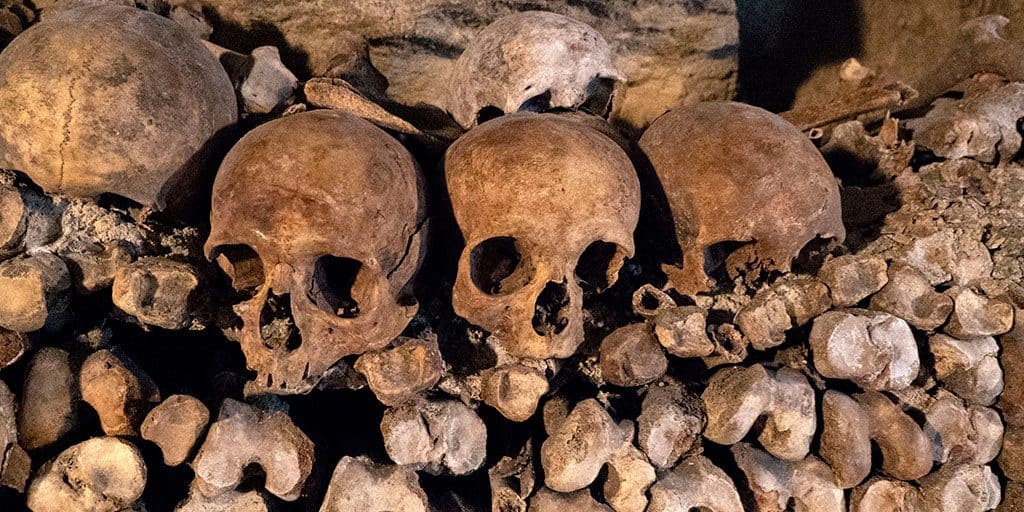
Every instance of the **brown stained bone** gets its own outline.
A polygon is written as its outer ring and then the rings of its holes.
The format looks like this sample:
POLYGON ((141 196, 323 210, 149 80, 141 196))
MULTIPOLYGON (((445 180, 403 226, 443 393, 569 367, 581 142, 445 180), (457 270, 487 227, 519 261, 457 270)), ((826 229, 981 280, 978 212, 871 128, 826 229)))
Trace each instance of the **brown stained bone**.
POLYGON ((384 440, 384 445, 389 457, 397 464, 410 466, 435 474, 465 475, 479 468, 486 458, 487 430, 483 422, 472 409, 455 400, 424 401, 389 409, 384 415, 380 427, 384 440))
POLYGON ((933 459, 936 463, 957 465, 964 464, 987 464, 997 457, 1003 442, 1004 426, 999 415, 994 409, 967 404, 951 393, 940 389, 925 411, 924 433, 931 438, 933 449, 933 459))
POLYGON ((711 355, 715 349, 714 343, 710 340, 707 330, 707 311, 697 306, 690 306, 676 307, 672 306, 663 308, 652 318, 654 334, 657 340, 667 352, 677 357, 684 358, 703 357, 711 355))
POLYGON ((642 317, 648 319, 654 318, 665 310, 676 306, 675 301, 664 291, 649 283, 645 283, 634 292, 631 298, 633 312, 642 317))
POLYGON ((333 472, 327 493, 319 512, 426 512, 430 510, 426 495, 420 487, 416 473, 411 468, 376 464, 365 458, 346 457, 341 459, 333 472))
POLYGON ((132 506, 142 495, 147 479, 147 469, 140 452, 127 441, 112 437, 99 437, 82 442, 65 450, 38 470, 27 492, 27 506, 35 512, 65 512, 69 511, 106 512, 117 512, 132 506))
POLYGON ((42 347, 31 359, 26 373, 18 415, 18 429, 20 442, 26 449, 31 450, 50 445, 60 440, 75 428, 77 421, 77 409, 80 398, 78 375, 71 365, 68 352, 54 347, 42 347))
MULTIPOLYGON (((931 285, 936 286, 948 282, 961 287, 970 286, 991 276, 993 269, 993 261, 989 250, 980 240, 964 236, 956 236, 949 230, 940 230, 924 236, 916 236, 912 242, 901 250, 891 269, 906 266, 912 267, 921 273, 931 285)), ((956 165, 958 161, 953 159, 952 163, 956 165)), ((958 162, 972 162, 967 159, 958 162)))
POLYGON ((727 474, 703 456, 697 455, 683 460, 671 471, 663 475, 650 489, 651 498, 648 512, 669 512, 697 510, 712 512, 739 512, 744 510, 734 483, 727 474))
POLYGON ((33 250, 52 242, 60 235, 60 217, 61 209, 55 205, 52 199, 17 181, 13 175, 0 175, 0 225, 0 258, 12 257, 26 250, 33 250))
POLYGON ((766 418, 758 439, 769 452, 778 457, 794 461, 803 459, 808 453, 817 425, 815 395, 805 376, 795 370, 784 368, 777 371, 769 370, 758 364, 748 367, 731 367, 717 371, 711 378, 707 387, 701 396, 705 404, 707 415, 707 426, 703 436, 719 444, 732 445, 742 440, 762 416, 766 418))
POLYGON ((169 466, 176 466, 185 462, 191 454, 209 421, 209 411, 201 401, 188 395, 172 395, 151 410, 145 418, 140 429, 141 437, 158 445, 162 452, 164 463, 169 466))
POLYGON ((404 329, 416 310, 409 288, 420 258, 424 206, 419 173, 410 154, 393 138, 362 119, 340 112, 322 110, 287 116, 265 124, 247 134, 227 155, 218 172, 213 191, 210 236, 205 245, 206 257, 217 261, 252 298, 236 307, 243 322, 241 345, 249 367, 258 373, 246 391, 288 394, 309 392, 329 368, 342 357, 384 347, 404 329))
POLYGON ((953 288, 946 293, 953 298, 954 307, 948 323, 943 330, 948 334, 959 339, 972 339, 1003 334, 1009 331, 1013 325, 1014 314, 1012 306, 1009 301, 1001 298, 990 298, 969 288, 953 288))
POLYGON ((369 52, 369 47, 365 38, 356 33, 347 30, 334 34, 332 40, 335 54, 330 60, 322 73, 315 72, 315 74, 343 80, 350 84, 359 92, 375 99, 384 98, 388 85, 388 79, 374 67, 369 52))
POLYGON ((998 400, 997 405, 1008 425, 1024 426, 1024 311, 1015 305, 1014 312, 1014 327, 1006 334, 999 337, 999 343, 1001 350, 998 356, 1000 365, 1004 373, 1004 389, 998 400))
POLYGON ((812 143, 797 129, 776 115, 755 107, 729 102, 711 102, 674 110, 656 120, 640 139, 640 146, 649 159, 666 194, 683 260, 668 262, 664 267, 673 286, 682 293, 691 294, 708 290, 710 280, 705 274, 705 249, 724 242, 747 243, 728 270, 775 270, 786 272, 803 247, 816 238, 831 239, 839 243, 846 237, 841 218, 838 186, 827 164, 812 143))
POLYGON ((843 81, 837 93, 825 103, 808 105, 779 114, 802 131, 810 132, 815 129, 822 129, 847 120, 860 119, 875 121, 882 119, 887 112, 897 108, 918 96, 918 92, 904 83, 875 75, 854 59, 850 59, 844 63, 840 76, 843 81), (857 67, 862 73, 865 69, 872 75, 859 80, 845 80, 844 72, 857 67))
POLYGON ((115 276, 118 270, 129 265, 134 257, 134 251, 130 244, 126 243, 115 242, 107 246, 97 247, 93 250, 88 250, 69 252, 62 254, 69 269, 76 291, 83 294, 89 294, 109 289, 113 286, 115 276))
POLYGON ((610 459, 607 465, 607 477, 603 486, 604 498, 615 512, 644 512, 647 508, 649 501, 647 494, 648 489, 656 480, 655 468, 648 461, 645 454, 631 444, 626 444, 610 459))
POLYGON ((933 102, 931 110, 923 117, 906 123, 913 131, 915 143, 930 150, 937 156, 949 159, 972 158, 988 163, 1012 159, 1020 151, 1022 139, 1017 129, 1017 120, 1024 116, 1024 84, 1015 82, 1004 84, 996 80, 974 80, 967 86, 963 99, 939 98, 933 102))
POLYGON ((985 406, 992 405, 1003 391, 1004 383, 1003 371, 1000 367, 998 357, 999 347, 994 338, 988 337, 966 340, 961 340, 942 334, 936 334, 929 338, 929 349, 934 360, 935 377, 948 389, 968 402, 985 406))
POLYGON ((443 374, 444 365, 436 338, 426 339, 400 338, 388 346, 379 350, 364 353, 355 361, 355 369, 365 377, 368 385, 380 402, 386 405, 395 406, 413 399, 421 392, 431 388, 443 374))
POLYGON ((564 512, 569 510, 581 512, 612 512, 613 509, 595 500, 586 489, 567 493, 559 493, 543 487, 529 500, 529 510, 536 512, 564 512))
POLYGON ((920 480, 922 509, 927 510, 952 510, 968 512, 981 512, 994 509, 1000 502, 1002 497, 1001 485, 998 478, 988 466, 970 465, 957 465, 949 464, 920 480))
POLYGON ((701 400, 675 382, 669 382, 664 385, 656 385, 651 387, 644 398, 638 422, 638 444, 653 465, 660 469, 667 469, 672 467, 684 456, 701 452, 701 434, 706 420, 701 400))
POLYGON ((173 21, 139 9, 111 6, 95 6, 58 12, 21 34, 3 53, 0 64, 0 141, 5 167, 20 170, 46 191, 90 198, 105 193, 114 193, 147 205, 160 207, 187 194, 194 185, 208 145, 222 130, 236 123, 237 114, 235 95, 225 71, 196 38, 173 21), (108 99, 118 97, 116 104, 108 99))
POLYGON ((340 78, 313 78, 305 83, 304 90, 307 102, 316 107, 333 109, 343 111, 363 118, 382 128, 409 135, 424 136, 423 132, 410 123, 388 111, 358 91, 348 82, 340 78))
POLYGON ((853 397, 869 417, 871 428, 871 437, 882 451, 882 469, 888 474, 900 480, 915 480, 929 473, 932 467, 932 446, 929 439, 915 421, 902 410, 900 406, 881 393, 874 391, 866 391, 853 397))
POLYGON ((582 285, 601 290, 615 283, 625 258, 634 254, 633 232, 639 219, 640 195, 638 178, 628 157, 618 145, 589 124, 554 114, 521 113, 492 120, 468 132, 447 149, 445 164, 446 181, 454 213, 466 243, 460 259, 453 294, 455 312, 492 333, 498 345, 512 356, 542 359, 572 356, 583 339, 582 285))
POLYGON ((0 381, 0 487, 7 487, 23 493, 31 471, 31 461, 25 450, 19 443, 19 434, 17 428, 17 417, 15 396, 3 381, 0 381))
POLYGON ((297 78, 281 61, 280 52, 276 46, 262 46, 252 50, 246 66, 247 72, 238 89, 243 109, 248 113, 257 114, 268 114, 282 110, 294 100, 294 96, 299 84, 297 78))
POLYGON ((915 327, 924 330, 933 330, 945 323, 953 308, 953 302, 951 298, 936 291, 921 272, 907 265, 895 265, 889 268, 889 281, 870 301, 870 309, 886 312, 903 319, 915 327))
POLYGON ((173 512, 272 512, 268 507, 267 500, 256 490, 244 492, 229 491, 214 497, 207 497, 193 485, 190 489, 188 497, 175 508, 173 512))
POLYGON ((898 390, 908 387, 918 375, 920 370, 920 358, 914 334, 905 321, 892 315, 859 309, 828 311, 815 319, 809 338, 815 368, 823 377, 850 380, 866 389, 881 390, 898 390))
POLYGON ((913 485, 906 482, 879 477, 874 477, 856 488, 851 495, 850 502, 850 512, 871 512, 882 511, 905 512, 918 512, 920 506, 921 498, 917 488, 913 485))
POLYGON ((160 400, 159 392, 150 377, 124 356, 105 349, 92 353, 82 364, 79 381, 82 399, 94 409, 99 417, 103 431, 110 436, 123 436, 137 434, 139 426, 148 410, 160 400))
POLYGON ((838 486, 843 489, 855 487, 869 475, 872 461, 870 436, 871 432, 870 419, 858 404, 849 396, 834 390, 827 390, 822 399, 822 420, 823 426, 820 441, 819 453, 822 459, 831 466, 836 476, 838 486))
POLYGON ((817 275, 829 288, 834 307, 848 307, 853 306, 883 288, 888 281, 887 270, 888 266, 884 258, 876 257, 864 257, 856 255, 844 255, 829 260, 824 264, 817 275))
POLYGON ((481 395, 483 402, 495 408, 506 418, 518 422, 525 421, 533 416, 543 395, 549 391, 549 384, 542 371, 520 364, 509 364, 486 370, 482 376, 483 384, 481 395))
POLYGON ((266 474, 265 487, 266 491, 286 501, 293 501, 298 498, 313 466, 313 444, 303 432, 293 424, 289 416, 281 411, 267 412, 231 399, 226 399, 222 405, 218 418, 211 426, 205 440, 192 463, 196 478, 195 484, 204 495, 213 496, 234 490, 243 479, 243 470, 250 464, 259 464, 266 474))
POLYGON ((759 512, 782 512, 790 509, 796 512, 846 512, 844 492, 837 484, 831 468, 813 455, 795 462, 779 459, 746 443, 740 443, 733 446, 731 450, 738 466, 744 473, 754 496, 756 506, 755 510, 759 512), (786 507, 792 499, 793 509, 786 507))
POLYGON ((507 510, 511 512, 525 512, 527 508, 527 498, 532 494, 537 483, 536 469, 533 462, 533 445, 531 441, 527 440, 520 451, 513 456, 507 456, 503 457, 487 471, 491 489, 491 497, 492 507, 501 510, 507 510))
POLYGON ((998 464, 1003 474, 1010 480, 1024 482, 1024 427, 1008 425, 1005 430, 1001 445, 1001 450, 998 456, 998 464))
MULTIPOLYGON (((583 107, 594 93, 592 86, 602 80, 619 81, 625 80, 615 67, 611 50, 604 38, 592 27, 568 17, 549 12, 526 11, 499 18, 478 33, 454 65, 449 84, 450 89, 446 109, 464 129, 475 127, 482 111, 490 106, 505 114, 534 109, 575 109, 583 107), (554 45, 565 50, 554 53, 549 51, 554 45), (535 106, 529 103, 539 99, 544 103, 535 106)), ((608 103, 596 106, 596 114, 604 114, 609 107, 608 103)))
POLYGON ((67 267, 60 258, 50 253, 41 252, 31 255, 26 255, 0 263, 0 294, 5 298, 0 304, 0 327, 19 332, 28 332, 43 329, 50 330, 59 329, 68 319, 70 302, 71 282, 67 267))
POLYGON ((629 387, 641 386, 652 382, 664 374, 668 366, 668 361, 649 324, 645 323, 638 323, 620 327, 605 337, 601 343, 599 361, 602 378, 613 385, 629 387))
POLYGON ((754 298, 737 311, 734 321, 755 350, 763 350, 780 345, 785 341, 785 334, 790 328, 802 326, 814 318, 828 310, 832 304, 829 289, 823 282, 811 276, 786 275, 775 282, 771 286, 758 291, 754 298))
POLYGON ((31 340, 22 333, 4 329, 0 329, 0 369, 7 367, 19 361, 32 346, 31 340))
POLYGON ((184 329, 191 325, 198 298, 199 277, 197 270, 190 265, 162 257, 153 257, 142 259, 118 268, 114 275, 112 292, 114 304, 121 310, 137 319, 144 324, 169 329, 184 329))
POLYGON ((576 405, 566 419, 560 422, 555 429, 544 442, 541 449, 541 463, 545 473, 545 483, 547 487, 560 492, 572 492, 583 488, 593 482, 604 465, 628 440, 622 428, 618 426, 596 400, 588 399, 576 405))

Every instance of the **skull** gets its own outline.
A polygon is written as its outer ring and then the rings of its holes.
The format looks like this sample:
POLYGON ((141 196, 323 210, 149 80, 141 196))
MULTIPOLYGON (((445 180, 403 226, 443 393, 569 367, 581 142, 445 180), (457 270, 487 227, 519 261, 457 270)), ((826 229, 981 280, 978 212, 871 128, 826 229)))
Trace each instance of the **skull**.
POLYGON ((422 191, 418 169, 404 146, 380 129, 355 116, 337 111, 321 110, 284 117, 261 126, 245 136, 227 155, 214 182, 210 236, 204 249, 208 258, 217 262, 232 279, 234 287, 252 297, 235 307, 242 321, 241 345, 249 366, 258 376, 247 388, 247 392, 302 393, 310 390, 330 366, 344 356, 382 348, 402 331, 416 311, 410 285, 419 261, 421 230, 424 221, 422 191))
POLYGON ((664 266, 670 282, 679 292, 689 294, 707 291, 710 283, 707 274, 728 249, 736 249, 725 261, 730 270, 788 271, 793 260, 810 241, 820 237, 840 244, 845 237, 837 182, 824 159, 807 137, 780 117, 759 108, 734 102, 709 102, 671 111, 654 122, 640 139, 640 146, 648 158, 664 190, 682 257, 682 268, 675 262, 664 266))
POLYGON ((559 14, 536 11, 528 11, 509 15, 496 20, 480 32, 458 59, 452 73, 448 109, 456 121, 468 130, 495 108, 503 113, 552 108, 582 108, 603 115, 609 106, 611 89, 622 77, 613 64, 611 50, 603 37, 590 26, 559 14))
POLYGON ((0 166, 22 171, 47 192, 89 197, 112 193, 158 208, 185 205, 219 133, 236 122, 238 104, 228 74, 198 39, 172 20, 133 7, 94 5, 48 14, 46 20, 20 34, 0 56, 0 166))
POLYGON ((600 291, 614 283, 625 258, 634 254, 633 233, 638 221, 640 202, 638 178, 626 153, 616 144, 589 125, 555 114, 519 113, 482 123, 455 142, 446 153, 445 175, 454 213, 465 240, 453 293, 453 304, 457 314, 490 331, 503 349, 513 357, 564 358, 572 354, 583 339, 581 284, 600 291))

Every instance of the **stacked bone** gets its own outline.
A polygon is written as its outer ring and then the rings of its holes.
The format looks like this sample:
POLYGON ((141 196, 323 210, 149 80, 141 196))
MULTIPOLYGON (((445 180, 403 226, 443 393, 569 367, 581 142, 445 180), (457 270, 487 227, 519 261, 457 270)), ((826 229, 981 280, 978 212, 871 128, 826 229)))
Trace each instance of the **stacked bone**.
POLYGON ((548 12, 511 15, 484 29, 455 65, 447 108, 460 129, 431 132, 397 116, 362 48, 338 57, 329 75, 306 81, 303 102, 296 97, 297 81, 269 46, 246 56, 199 40, 211 32, 199 10, 177 3, 166 18, 134 8, 96 5, 47 12, 0 55, 0 165, 23 174, 6 174, 1 189, 0 376, 21 386, 0 384, 0 485, 22 492, 32 511, 261 511, 296 501, 323 512, 449 510, 492 510, 737 511, 991 510, 1000 505, 1004 488, 989 466, 999 456, 1009 510, 1024 503, 1023 420, 1015 373, 1024 338, 1014 315, 1024 306, 1021 195, 1024 188, 1016 127, 1020 77, 978 76, 959 100, 942 99, 930 114, 911 123, 919 148, 887 118, 875 136, 857 121, 829 126, 820 148, 778 115, 737 103, 706 103, 669 111, 632 142, 606 121, 611 83, 621 79, 605 41, 589 26, 548 12), (372 417, 381 451, 366 446, 320 461, 334 451, 297 395, 370 393, 382 407, 345 414, 372 417), (236 341, 250 374, 214 347, 204 347, 223 382, 187 382, 123 336, 185 336, 194 330, 236 341), (222 158, 213 187, 209 236, 184 221, 224 133, 240 117, 255 126, 222 158), (153 466, 185 466, 193 472, 188 489, 156 490, 153 466), (460 237, 465 244, 448 277, 422 276, 460 237), (465 496, 486 470, 491 492, 476 506, 465 496), (419 279, 447 291, 433 294, 415 289, 419 279), (489 441, 496 428, 517 435, 489 441), (841 191, 834 173, 853 183, 841 191), (655 218, 641 220, 641 202, 655 218))

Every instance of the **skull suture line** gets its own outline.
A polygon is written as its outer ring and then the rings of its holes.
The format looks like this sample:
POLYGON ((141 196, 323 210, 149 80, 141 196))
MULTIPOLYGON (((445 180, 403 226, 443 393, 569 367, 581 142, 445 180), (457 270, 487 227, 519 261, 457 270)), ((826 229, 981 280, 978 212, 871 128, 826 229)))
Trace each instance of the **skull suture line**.
POLYGON ((286 394, 308 392, 328 368, 343 357, 383 347, 402 331, 417 310, 411 294, 412 279, 419 262, 421 228, 424 219, 421 178, 409 151, 382 130, 355 116, 335 111, 321 110, 284 117, 251 131, 229 152, 219 171, 213 190, 211 235, 205 246, 207 258, 214 259, 231 277, 236 289, 249 291, 253 296, 236 308, 243 321, 241 344, 249 366, 258 374, 247 390, 286 394))
POLYGON ((619 146, 590 126, 555 114, 520 113, 499 118, 478 126, 456 141, 446 153, 446 179, 454 213, 465 240, 453 294, 454 310, 464 318, 492 332, 499 344, 513 357, 562 358, 571 356, 583 339, 581 282, 600 290, 614 283, 625 258, 634 254, 633 232, 639 219, 640 198, 638 178, 627 155, 619 146))
POLYGON ((663 265, 671 285, 682 293, 697 293, 709 289, 705 267, 715 267, 716 251, 730 244, 744 244, 724 261, 730 268, 787 272, 800 251, 816 237, 841 243, 845 237, 837 181, 824 159, 807 137, 780 117, 757 107, 731 102, 710 102, 673 110, 655 121, 640 139, 640 146, 650 161, 665 193, 683 260, 681 268, 674 263, 663 265))

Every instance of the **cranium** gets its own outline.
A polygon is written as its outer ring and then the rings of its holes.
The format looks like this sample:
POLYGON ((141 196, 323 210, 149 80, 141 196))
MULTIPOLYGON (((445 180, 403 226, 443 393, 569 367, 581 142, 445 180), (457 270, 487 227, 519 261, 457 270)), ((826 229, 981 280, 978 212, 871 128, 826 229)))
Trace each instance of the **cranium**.
POLYGON ((613 64, 611 51, 605 39, 591 26, 552 12, 527 11, 509 15, 496 20, 481 31, 458 59, 452 72, 448 109, 456 121, 465 128, 471 128, 488 113, 487 109, 496 109, 502 113, 549 108, 578 108, 593 99, 595 113, 603 114, 608 106, 612 85, 624 79, 613 64))
POLYGON ((236 307, 242 320, 241 344, 249 366, 258 373, 248 389, 286 394, 309 391, 325 371, 343 356, 381 348, 401 332, 416 311, 410 285, 419 260, 423 205, 419 172, 411 156, 399 142, 366 121, 343 112, 320 110, 277 119, 250 132, 229 152, 221 166, 213 188, 211 234, 205 246, 206 257, 216 261, 232 279, 234 287, 252 294, 250 299, 236 307))
POLYGON ((110 192, 149 206, 163 207, 166 201, 180 200, 193 188, 208 151, 219 132, 236 122, 237 106, 234 89, 224 69, 198 39, 172 20, 136 8, 109 5, 93 5, 54 13, 17 37, 0 56, 0 166, 22 171, 47 192, 91 197, 110 192))
POLYGON ((675 262, 664 267, 671 284, 681 293, 695 293, 708 290, 709 282, 704 270, 714 268, 716 253, 732 244, 745 244, 727 260, 730 269, 747 267, 753 270, 788 271, 793 260, 808 243, 817 237, 840 242, 845 238, 837 183, 824 159, 805 135, 778 116, 756 107, 732 102, 709 102, 671 111, 655 121, 640 139, 640 146, 650 161, 665 193, 682 257, 682 268, 675 262))
POLYGON ((640 203, 638 178, 627 155, 619 146, 590 126, 555 114, 520 113, 492 120, 468 132, 451 146, 446 155, 446 179, 454 213, 465 240, 453 293, 454 310, 473 323, 491 331, 508 353, 516 357, 563 358, 572 354, 582 340, 582 284, 598 289, 613 285, 625 257, 632 256, 634 248, 632 234, 638 220, 640 203))

